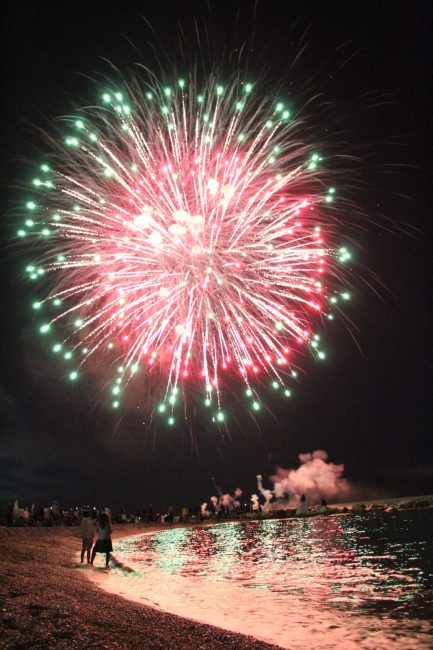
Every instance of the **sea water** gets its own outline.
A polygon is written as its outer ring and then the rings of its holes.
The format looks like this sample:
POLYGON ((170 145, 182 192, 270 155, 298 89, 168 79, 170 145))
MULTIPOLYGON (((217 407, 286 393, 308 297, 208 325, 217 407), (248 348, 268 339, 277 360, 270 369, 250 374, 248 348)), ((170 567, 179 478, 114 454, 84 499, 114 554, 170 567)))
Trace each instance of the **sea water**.
POLYGON ((115 544, 115 557, 134 570, 127 575, 119 568, 104 578, 102 586, 126 597, 182 616, 255 637, 290 649, 361 648, 433 648, 433 510, 408 510, 389 513, 374 511, 367 513, 274 520, 230 522, 203 528, 177 528, 126 539, 115 544))

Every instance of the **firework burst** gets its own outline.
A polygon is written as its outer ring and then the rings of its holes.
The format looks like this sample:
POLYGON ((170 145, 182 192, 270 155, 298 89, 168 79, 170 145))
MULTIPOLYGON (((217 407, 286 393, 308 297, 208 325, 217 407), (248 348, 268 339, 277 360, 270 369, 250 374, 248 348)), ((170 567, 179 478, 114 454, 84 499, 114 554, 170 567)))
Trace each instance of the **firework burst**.
POLYGON ((225 86, 211 79, 199 93, 194 77, 165 86, 154 81, 120 90, 106 88, 99 106, 83 109, 66 123, 68 132, 32 184, 36 194, 27 203, 28 215, 17 236, 37 235, 38 260, 26 268, 31 280, 44 280, 46 294, 32 305, 44 319, 39 322, 40 333, 50 337, 53 352, 73 365, 67 374, 75 382, 92 359, 98 359, 106 378, 113 409, 121 409, 128 386, 156 386, 160 396, 145 407, 164 415, 169 424, 175 424, 177 404, 182 397, 196 400, 198 393, 216 423, 224 423, 223 394, 241 381, 254 411, 261 409, 257 387, 266 383, 289 398, 300 350, 307 348, 319 359, 326 358, 313 327, 323 317, 333 318, 329 305, 350 297, 338 290, 339 264, 348 260, 351 253, 335 245, 340 227, 329 209, 336 192, 328 185, 320 154, 301 140, 302 125, 282 101, 258 97, 254 84, 236 81, 225 86))

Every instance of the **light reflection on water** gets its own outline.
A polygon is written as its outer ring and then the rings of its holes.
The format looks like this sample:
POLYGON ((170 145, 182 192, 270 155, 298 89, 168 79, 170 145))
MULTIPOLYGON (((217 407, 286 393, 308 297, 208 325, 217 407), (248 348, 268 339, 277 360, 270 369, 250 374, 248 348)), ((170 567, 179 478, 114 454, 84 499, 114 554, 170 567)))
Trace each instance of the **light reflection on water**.
POLYGON ((373 512, 369 514, 228 523, 207 528, 168 529, 156 534, 124 541, 116 550, 139 571, 147 572, 153 567, 166 574, 189 579, 189 583, 229 582, 244 590, 259 590, 270 594, 269 605, 298 602, 309 610, 330 611, 340 614, 362 615, 396 621, 392 632, 398 637, 399 621, 406 627, 411 622, 411 631, 416 635, 416 623, 429 621, 433 619, 433 554, 431 546, 431 536, 433 529, 433 511, 422 510, 391 513, 373 512))

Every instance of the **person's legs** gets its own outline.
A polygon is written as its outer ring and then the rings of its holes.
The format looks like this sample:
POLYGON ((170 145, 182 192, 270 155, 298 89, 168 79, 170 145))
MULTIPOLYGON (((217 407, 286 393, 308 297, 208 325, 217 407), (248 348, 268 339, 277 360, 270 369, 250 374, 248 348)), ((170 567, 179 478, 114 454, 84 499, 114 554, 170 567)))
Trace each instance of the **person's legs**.
POLYGON ((92 540, 90 540, 88 541, 87 550, 87 562, 89 565, 90 561, 90 556, 92 545, 92 540))
POLYGON ((82 541, 81 558, 81 563, 83 563, 85 550, 86 550, 86 541, 84 538, 82 541))
POLYGON ((92 553, 91 556, 90 564, 93 564, 96 553, 96 543, 93 547, 92 553))
POLYGON ((110 566, 109 565, 110 557, 110 553, 108 553, 110 552, 106 553, 106 567, 110 566))

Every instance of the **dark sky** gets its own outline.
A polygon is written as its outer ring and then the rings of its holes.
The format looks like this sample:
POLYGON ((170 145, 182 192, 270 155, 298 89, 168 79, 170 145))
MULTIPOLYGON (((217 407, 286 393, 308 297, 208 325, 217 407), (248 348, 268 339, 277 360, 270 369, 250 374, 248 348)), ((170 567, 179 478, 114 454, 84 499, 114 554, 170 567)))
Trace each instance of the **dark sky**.
POLYGON ((3 52, 2 190, 3 194, 1 294, 2 335, 0 394, 0 500, 18 497, 24 502, 58 499, 67 504, 89 501, 133 508, 153 501, 157 508, 206 501, 213 492, 209 479, 214 474, 226 492, 241 486, 249 496, 255 489, 255 474, 271 475, 276 464, 286 467, 297 465, 297 454, 319 448, 327 450, 332 461, 345 464, 347 477, 360 485, 398 495, 432 493, 433 447, 431 440, 431 310, 432 132, 432 62, 433 4, 429 1, 324 2, 258 1, 254 14, 254 2, 210 2, 211 11, 204 2, 21 1, 2 2, 3 52), (259 429, 239 411, 242 426, 231 425, 228 435, 206 426, 199 416, 189 428, 163 429, 147 435, 135 416, 126 416, 117 427, 111 411, 97 405, 91 386, 72 390, 62 379, 33 334, 32 288, 21 276, 29 254, 11 247, 23 197, 17 187, 31 175, 29 161, 37 161, 47 145, 35 135, 34 125, 47 128, 47 120, 68 112, 72 103, 91 103, 96 87, 85 75, 110 74, 103 56, 125 71, 139 61, 154 66, 151 42, 181 66, 186 65, 179 52, 179 22, 182 26, 189 51, 208 65, 224 47, 228 55, 248 42, 250 75, 258 81, 267 67, 266 88, 286 75, 282 90, 301 103, 317 91, 335 105, 335 129, 319 134, 332 147, 344 138, 352 152, 364 161, 357 168, 357 179, 367 187, 352 196, 371 218, 360 233, 357 260, 380 277, 379 296, 360 285, 348 314, 355 325, 356 345, 343 323, 334 323, 325 336, 329 359, 323 366, 306 361, 306 372, 290 404, 267 400, 275 416, 261 415, 259 429), (207 24, 210 46, 196 47, 194 16, 202 37, 207 24), (383 215, 391 220, 390 232, 383 229, 383 215), (305 50, 290 70, 293 60, 305 44, 305 50))

